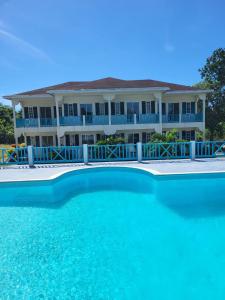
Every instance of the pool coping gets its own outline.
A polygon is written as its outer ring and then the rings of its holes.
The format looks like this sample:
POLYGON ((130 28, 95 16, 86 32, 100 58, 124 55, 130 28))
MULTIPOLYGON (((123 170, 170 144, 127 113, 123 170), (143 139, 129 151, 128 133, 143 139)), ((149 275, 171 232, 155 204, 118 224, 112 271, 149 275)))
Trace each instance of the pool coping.
MULTIPOLYGON (((28 174, 26 174, 26 178, 18 178, 8 179, 0 178, 0 183, 26 182, 41 181, 50 181, 60 177, 68 173, 77 171, 81 170, 85 170, 97 168, 114 168, 119 167, 126 168, 130 168, 144 171, 154 176, 161 177, 175 175, 179 176, 180 175, 206 174, 220 174, 225 173, 225 165, 223 170, 195 170, 191 171, 185 170, 178 170, 178 172, 164 172, 154 169, 154 165, 152 168, 151 164, 153 165, 152 161, 141 163, 136 162, 132 161, 127 161, 125 162, 106 162, 92 163, 85 165, 81 163, 77 164, 65 164, 61 165, 57 164, 51 165, 38 165, 37 164, 35 168, 31 168, 27 165, 20 166, 6 167, 0 168, 0 172, 2 171, 7 172, 7 170, 10 170, 12 176, 12 170, 17 173, 22 170, 24 171, 29 170, 28 174), (36 177, 34 174, 37 170, 41 173, 48 169, 52 169, 56 172, 44 178, 40 176, 36 177), (66 169, 61 170, 60 171, 61 167, 66 169)), ((168 163, 187 163, 191 160, 175 160, 173 161, 159 161, 155 163, 162 166, 168 163)), ((223 161, 225 164, 225 159, 219 161, 220 164, 223 161)), ((198 160, 196 160, 192 163, 198 163, 198 160)))

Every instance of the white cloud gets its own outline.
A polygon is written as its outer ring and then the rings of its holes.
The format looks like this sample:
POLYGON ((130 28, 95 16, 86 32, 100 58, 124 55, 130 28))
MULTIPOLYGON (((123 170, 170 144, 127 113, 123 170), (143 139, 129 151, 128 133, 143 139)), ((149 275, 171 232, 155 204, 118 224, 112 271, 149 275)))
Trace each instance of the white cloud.
POLYGON ((51 62, 53 62, 52 61, 48 55, 42 50, 28 42, 22 39, 8 31, 2 28, 0 28, 0 39, 5 39, 9 41, 19 48, 24 52, 28 53, 33 56, 39 59, 45 60, 51 62))
POLYGON ((171 53, 175 51, 175 49, 174 45, 173 45, 170 43, 165 43, 164 48, 165 51, 171 53))

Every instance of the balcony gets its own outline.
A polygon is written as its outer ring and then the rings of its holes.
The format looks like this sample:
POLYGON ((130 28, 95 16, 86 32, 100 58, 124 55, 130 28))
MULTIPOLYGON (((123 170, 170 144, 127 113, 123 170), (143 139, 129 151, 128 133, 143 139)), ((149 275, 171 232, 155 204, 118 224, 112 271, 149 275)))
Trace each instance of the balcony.
MULTIPOLYGON (((91 115, 89 116, 76 116, 60 117, 59 120, 60 126, 74 126, 97 125, 109 125, 109 115, 91 115)), ((111 125, 134 124, 155 124, 159 123, 159 114, 141 114, 137 115, 133 114, 134 115, 111 115, 111 125)), ((49 118, 45 118, 35 119, 24 119, 16 119, 16 128, 23 128, 46 127, 57 127, 57 122, 56 118, 53 119, 49 118)), ((179 123, 179 120, 186 123, 191 122, 203 122, 203 113, 198 113, 196 114, 184 114, 180 115, 178 114, 174 114, 162 115, 162 123, 179 123)))
POLYGON ((179 122, 179 114, 170 114, 166 115, 162 115, 162 123, 175 123, 179 122))
MULTIPOLYGON (((190 122, 203 122, 203 113, 199 113, 195 114, 182 114, 181 117, 181 122, 187 123, 190 122)), ((180 116, 178 115, 180 114, 169 114, 167 115, 162 115, 162 123, 179 123, 180 116)))
POLYGON ((181 122, 202 122, 203 120, 203 115, 202 113, 199 113, 195 114, 182 114, 181 117, 181 122))
POLYGON ((24 119, 20 118, 22 119, 16 119, 16 127, 19 128, 25 128, 23 127, 27 128, 38 127, 38 119, 24 119))

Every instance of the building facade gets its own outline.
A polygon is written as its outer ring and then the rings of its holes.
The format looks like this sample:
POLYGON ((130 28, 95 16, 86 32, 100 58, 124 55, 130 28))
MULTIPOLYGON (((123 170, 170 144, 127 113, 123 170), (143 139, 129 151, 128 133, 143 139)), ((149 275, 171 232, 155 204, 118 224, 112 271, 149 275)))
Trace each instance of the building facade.
POLYGON ((70 82, 13 95, 5 96, 5 99, 11 100, 14 113, 14 123, 16 144, 21 134, 25 139, 25 144, 37 146, 62 145, 80 145, 85 143, 94 144, 99 140, 111 135, 119 136, 125 139, 126 143, 148 142, 154 132, 163 133, 174 128, 178 130, 179 139, 194 140, 197 132, 205 133, 205 101, 206 95, 209 91, 187 86, 151 80, 124 80, 113 78, 105 78, 96 81, 76 82, 70 82), (20 105, 22 109, 22 118, 16 120, 15 105, 20 105))

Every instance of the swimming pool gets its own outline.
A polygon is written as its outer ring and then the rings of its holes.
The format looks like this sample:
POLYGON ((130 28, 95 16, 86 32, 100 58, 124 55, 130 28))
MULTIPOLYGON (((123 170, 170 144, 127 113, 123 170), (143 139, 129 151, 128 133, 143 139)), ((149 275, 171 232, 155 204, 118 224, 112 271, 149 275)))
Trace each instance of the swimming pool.
POLYGON ((225 299, 224 271, 225 261, 225 174, 203 175, 155 176, 139 170, 124 168, 99 168, 72 172, 52 181, 13 183, 1 183, 0 188, 0 299, 142 299, 176 299, 225 299))

